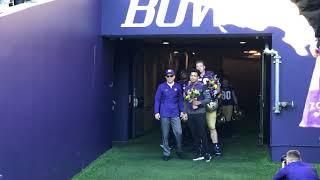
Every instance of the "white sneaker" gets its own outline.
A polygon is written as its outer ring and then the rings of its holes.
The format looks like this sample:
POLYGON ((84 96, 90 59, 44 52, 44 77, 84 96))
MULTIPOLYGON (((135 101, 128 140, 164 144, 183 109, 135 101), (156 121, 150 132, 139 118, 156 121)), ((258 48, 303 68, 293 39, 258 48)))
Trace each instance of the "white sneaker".
POLYGON ((204 156, 200 155, 198 155, 194 157, 193 160, 194 161, 204 160, 204 156))
MULTIPOLYGON (((160 146, 163 150, 164 147, 163 144, 160 144, 160 146)), ((170 150, 173 148, 169 147, 169 151, 170 150)))
POLYGON ((205 159, 206 162, 210 162, 212 158, 212 156, 208 155, 205 159))

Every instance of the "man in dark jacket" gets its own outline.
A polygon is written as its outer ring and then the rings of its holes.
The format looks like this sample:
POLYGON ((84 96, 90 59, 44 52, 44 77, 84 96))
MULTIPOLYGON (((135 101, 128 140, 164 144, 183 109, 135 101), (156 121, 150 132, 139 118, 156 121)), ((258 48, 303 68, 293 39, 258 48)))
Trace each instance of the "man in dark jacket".
POLYGON ((188 124, 190 128, 192 135, 194 143, 195 156, 193 159, 193 161, 205 160, 206 162, 210 162, 211 156, 209 153, 207 136, 206 131, 206 114, 205 105, 210 102, 211 97, 204 84, 198 81, 200 76, 200 72, 193 68, 190 72, 190 84, 186 87, 185 92, 185 96, 187 96, 197 91, 198 97, 194 97, 189 100, 185 97, 185 111, 188 115, 188 124), (201 144, 204 147, 200 148, 201 144))

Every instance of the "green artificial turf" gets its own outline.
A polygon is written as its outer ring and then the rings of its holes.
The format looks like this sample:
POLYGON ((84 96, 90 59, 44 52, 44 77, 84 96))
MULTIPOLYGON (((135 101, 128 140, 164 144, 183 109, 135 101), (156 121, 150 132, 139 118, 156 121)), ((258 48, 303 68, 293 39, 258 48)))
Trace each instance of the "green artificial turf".
MULTIPOLYGON (((183 160, 177 159, 174 153, 172 159, 168 161, 161 160, 161 149, 159 146, 160 136, 155 133, 139 138, 133 140, 126 144, 117 145, 100 157, 72 179, 76 180, 105 180, 124 179, 145 180, 156 179, 167 180, 174 179, 189 180, 197 179, 201 180, 212 179, 222 180, 232 179, 239 180, 243 179, 247 180, 272 179, 272 177, 280 167, 280 163, 271 163, 269 151, 267 146, 257 146, 256 143, 257 142, 255 133, 250 133, 240 133, 240 137, 226 139, 223 143, 223 157, 215 158, 209 163, 202 161, 193 163, 190 148, 186 148, 188 158, 183 160)), ((317 165, 318 172, 320 172, 320 164, 317 165)))

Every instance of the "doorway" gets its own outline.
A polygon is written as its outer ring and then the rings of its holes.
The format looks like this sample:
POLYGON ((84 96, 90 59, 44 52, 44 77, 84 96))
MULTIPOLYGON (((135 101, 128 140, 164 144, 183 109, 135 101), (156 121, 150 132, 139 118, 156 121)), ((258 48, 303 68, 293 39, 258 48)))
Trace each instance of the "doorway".
POLYGON ((271 37, 268 33, 263 35, 233 36, 229 36, 198 38, 145 38, 115 39, 114 74, 114 94, 116 101, 121 100, 116 104, 114 121, 117 125, 115 129, 115 136, 119 136, 126 141, 130 139, 145 135, 153 131, 159 131, 159 122, 155 121, 153 117, 153 111, 154 95, 158 84, 164 81, 163 71, 167 68, 174 68, 177 73, 194 66, 196 60, 203 60, 206 64, 206 69, 221 75, 227 75, 234 86, 244 118, 237 123, 241 132, 248 132, 257 137, 257 144, 269 144, 270 130, 270 75, 271 59, 264 56, 262 52, 265 46, 271 47, 271 37))

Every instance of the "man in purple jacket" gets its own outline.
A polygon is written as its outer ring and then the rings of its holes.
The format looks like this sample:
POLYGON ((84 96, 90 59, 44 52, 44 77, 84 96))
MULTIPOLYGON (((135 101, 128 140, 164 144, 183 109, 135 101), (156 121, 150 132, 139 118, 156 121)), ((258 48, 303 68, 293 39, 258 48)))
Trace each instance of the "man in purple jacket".
POLYGON ((319 180, 319 177, 315 168, 309 164, 302 162, 300 152, 297 150, 289 150, 286 155, 286 158, 284 162, 282 162, 282 166, 283 168, 278 171, 276 175, 275 174, 273 180, 280 180, 284 179, 291 180, 319 180))
POLYGON ((180 117, 185 117, 183 102, 183 94, 181 86, 178 83, 174 82, 175 78, 175 73, 173 69, 166 69, 165 74, 166 81, 158 86, 155 97, 154 111, 155 115, 155 119, 160 120, 161 122, 162 137, 163 151, 163 160, 168 161, 170 158, 170 154, 171 154, 168 140, 169 138, 170 124, 171 124, 176 140, 177 146, 177 150, 176 150, 178 158, 182 158, 182 133, 181 122, 180 117))

